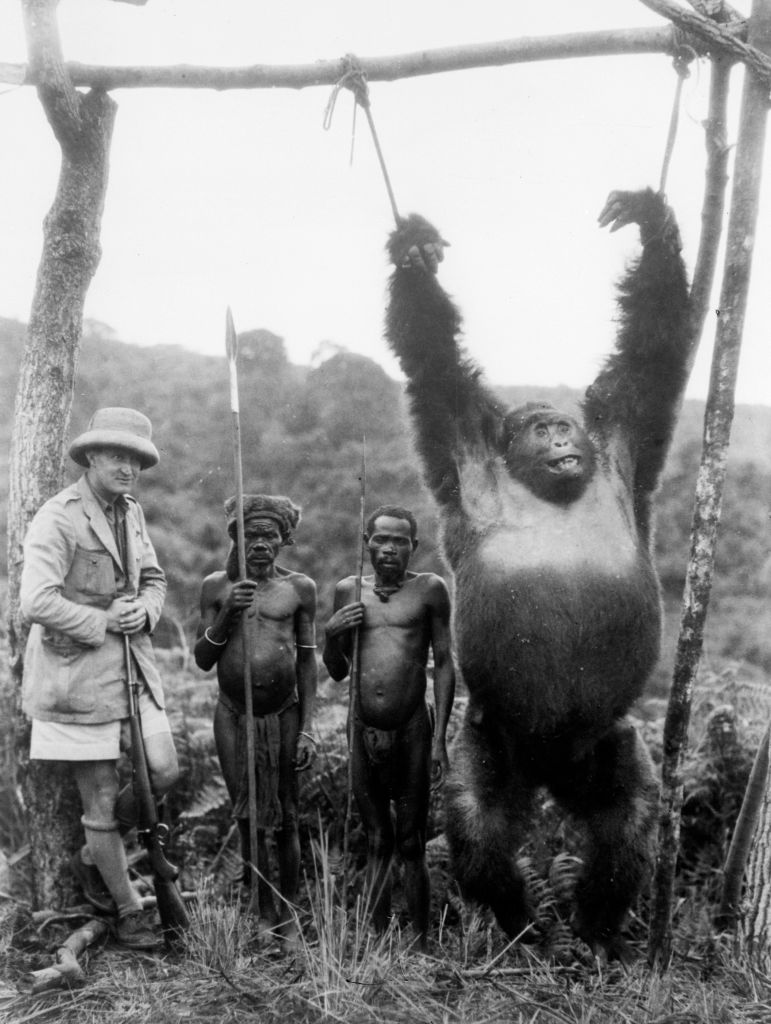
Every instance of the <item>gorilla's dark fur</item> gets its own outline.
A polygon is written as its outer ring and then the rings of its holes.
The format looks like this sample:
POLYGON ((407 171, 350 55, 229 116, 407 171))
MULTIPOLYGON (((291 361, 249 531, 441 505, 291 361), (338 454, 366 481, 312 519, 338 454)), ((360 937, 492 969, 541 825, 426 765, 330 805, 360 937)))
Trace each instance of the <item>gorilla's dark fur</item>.
POLYGON ((657 788, 649 755, 625 715, 640 694, 659 653, 660 589, 651 556, 651 504, 670 442, 688 374, 688 290, 677 224, 662 196, 649 191, 611 194, 600 222, 639 223, 643 250, 620 284, 617 347, 584 398, 582 423, 539 402, 508 412, 486 387, 459 345, 461 315, 428 267, 415 257, 442 241, 438 231, 414 214, 388 240, 393 264, 386 334, 404 369, 425 477, 440 507, 444 551, 455 578, 455 628, 459 665, 471 696, 466 717, 452 752, 447 791, 447 830, 456 874, 465 895, 489 905, 508 934, 517 934, 528 921, 527 896, 514 859, 530 819, 535 791, 542 785, 586 827, 589 849, 576 896, 575 930, 595 948, 623 953, 622 924, 645 879, 651 859, 657 808, 657 788))

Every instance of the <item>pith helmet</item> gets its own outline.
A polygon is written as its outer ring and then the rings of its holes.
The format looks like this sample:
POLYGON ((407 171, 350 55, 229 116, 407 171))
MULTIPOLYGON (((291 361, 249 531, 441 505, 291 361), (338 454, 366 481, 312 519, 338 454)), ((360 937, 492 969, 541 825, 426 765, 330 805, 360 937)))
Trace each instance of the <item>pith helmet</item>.
POLYGON ((127 449, 139 457, 141 470, 151 467, 159 463, 159 454, 151 440, 152 426, 148 417, 134 409, 122 407, 108 407, 95 411, 86 431, 72 442, 69 449, 69 456, 79 465, 88 467, 87 452, 92 449, 109 446, 127 449))

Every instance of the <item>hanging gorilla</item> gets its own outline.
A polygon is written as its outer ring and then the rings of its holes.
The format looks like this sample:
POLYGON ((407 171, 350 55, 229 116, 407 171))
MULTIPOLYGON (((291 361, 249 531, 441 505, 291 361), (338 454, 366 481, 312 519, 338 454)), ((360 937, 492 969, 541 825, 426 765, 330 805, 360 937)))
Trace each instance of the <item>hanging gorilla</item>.
POLYGON ((440 234, 423 218, 413 214, 390 236, 388 250, 393 265, 385 333, 408 379, 407 390, 425 477, 439 505, 444 553, 455 577, 455 629, 459 666, 471 697, 454 747, 446 794, 446 828, 455 873, 465 896, 490 906, 508 935, 517 935, 529 921, 527 893, 514 856, 530 820, 537 788, 544 787, 587 831, 588 849, 575 897, 574 930, 596 950, 625 956, 620 929, 648 874, 655 836, 657 789, 650 757, 625 713, 640 694, 658 655, 661 616, 659 586, 651 555, 652 502, 677 417, 688 370, 687 282, 676 220, 660 193, 612 192, 598 221, 614 230, 632 222, 639 224, 643 251, 620 283, 617 347, 584 397, 580 421, 544 403, 530 403, 508 412, 484 384, 460 345, 461 315, 435 276, 444 249, 440 234))

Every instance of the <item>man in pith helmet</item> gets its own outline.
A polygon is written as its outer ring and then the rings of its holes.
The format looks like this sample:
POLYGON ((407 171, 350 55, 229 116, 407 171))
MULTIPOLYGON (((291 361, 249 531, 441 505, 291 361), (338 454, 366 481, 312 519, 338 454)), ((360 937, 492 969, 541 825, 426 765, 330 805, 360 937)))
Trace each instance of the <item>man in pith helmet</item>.
POLYGON ((25 539, 21 591, 21 612, 31 627, 26 649, 22 693, 23 710, 32 720, 30 758, 70 762, 83 805, 84 846, 74 853, 70 864, 88 900, 103 912, 116 914, 114 933, 119 942, 132 949, 152 949, 159 941, 143 917, 141 899, 131 884, 121 833, 136 823, 132 787, 119 791, 117 760, 127 740, 128 696, 123 637, 128 634, 140 688, 139 702, 147 760, 155 796, 159 799, 178 778, 177 756, 165 711, 163 691, 150 636, 160 617, 167 581, 158 563, 140 505, 132 495, 140 471, 157 465, 159 458, 148 417, 130 408, 113 407, 97 410, 87 429, 70 444, 69 455, 86 470, 79 479, 47 501, 34 516, 25 539))

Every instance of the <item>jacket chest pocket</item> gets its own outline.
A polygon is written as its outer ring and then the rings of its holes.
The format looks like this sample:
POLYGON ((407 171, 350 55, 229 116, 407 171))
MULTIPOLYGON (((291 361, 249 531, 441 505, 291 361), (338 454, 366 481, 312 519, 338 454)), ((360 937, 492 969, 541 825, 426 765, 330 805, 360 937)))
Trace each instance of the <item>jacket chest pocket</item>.
POLYGON ((76 601, 80 598, 82 603, 101 604, 106 600, 105 608, 110 603, 116 592, 116 585, 113 559, 108 552, 78 548, 69 572, 65 581, 64 596, 76 601))

